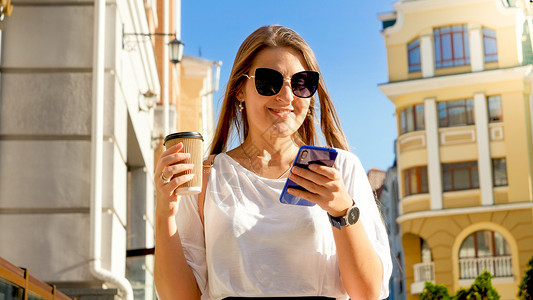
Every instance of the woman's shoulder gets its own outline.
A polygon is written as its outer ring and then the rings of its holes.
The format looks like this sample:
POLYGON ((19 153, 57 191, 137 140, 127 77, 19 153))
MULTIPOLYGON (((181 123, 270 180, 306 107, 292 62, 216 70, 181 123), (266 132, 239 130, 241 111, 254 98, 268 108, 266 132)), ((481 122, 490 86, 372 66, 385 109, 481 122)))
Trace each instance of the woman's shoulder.
POLYGON ((222 162, 224 163, 228 163, 228 159, 226 158, 230 158, 226 152, 222 152, 222 153, 213 154, 209 154, 209 155, 204 157, 203 159, 203 163, 206 164, 206 163, 210 163, 212 167, 214 167, 222 162))
POLYGON ((220 172, 226 172, 241 171, 245 171, 242 166, 242 165, 226 152, 222 152, 217 154, 213 156, 212 164, 211 166, 214 170, 218 170, 220 172))

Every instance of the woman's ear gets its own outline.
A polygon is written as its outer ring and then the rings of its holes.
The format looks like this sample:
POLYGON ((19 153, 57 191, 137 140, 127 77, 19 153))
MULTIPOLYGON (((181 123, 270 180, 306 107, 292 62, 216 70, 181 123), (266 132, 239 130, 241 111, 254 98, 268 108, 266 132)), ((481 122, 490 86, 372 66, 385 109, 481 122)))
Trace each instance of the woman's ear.
POLYGON ((245 95, 243 90, 241 89, 238 93, 237 91, 236 97, 239 101, 243 102, 244 101, 244 97, 245 95))

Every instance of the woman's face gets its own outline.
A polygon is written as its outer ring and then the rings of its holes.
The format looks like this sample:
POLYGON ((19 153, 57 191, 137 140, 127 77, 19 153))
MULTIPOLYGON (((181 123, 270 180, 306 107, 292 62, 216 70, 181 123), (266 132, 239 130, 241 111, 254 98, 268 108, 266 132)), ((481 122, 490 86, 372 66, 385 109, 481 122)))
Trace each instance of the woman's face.
MULTIPOLYGON (((244 100, 245 110, 249 127, 249 135, 269 139, 279 137, 285 137, 290 136, 297 131, 305 119, 309 108, 311 98, 299 98, 293 94, 290 84, 290 80, 285 80, 279 93, 271 96, 263 96, 258 93, 255 86, 255 78, 250 78, 246 82, 242 91, 238 93, 238 100, 244 100)), ((307 66, 301 54, 291 48, 283 47, 278 47, 274 48, 266 48, 257 55, 247 75, 252 76, 257 68, 266 68, 273 69, 281 73, 285 78, 289 78, 294 74, 303 71, 308 70, 307 66)))

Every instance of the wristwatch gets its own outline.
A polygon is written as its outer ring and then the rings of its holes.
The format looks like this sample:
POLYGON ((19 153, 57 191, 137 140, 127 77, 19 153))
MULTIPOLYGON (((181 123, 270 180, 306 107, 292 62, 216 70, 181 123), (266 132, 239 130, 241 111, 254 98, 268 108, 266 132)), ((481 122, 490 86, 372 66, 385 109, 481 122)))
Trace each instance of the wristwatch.
POLYGON ((342 226, 347 226, 356 224, 359 218, 360 214, 359 208, 355 205, 355 201, 352 206, 348 210, 345 216, 335 217, 331 216, 328 212, 328 215, 331 225, 340 230, 341 230, 342 226))

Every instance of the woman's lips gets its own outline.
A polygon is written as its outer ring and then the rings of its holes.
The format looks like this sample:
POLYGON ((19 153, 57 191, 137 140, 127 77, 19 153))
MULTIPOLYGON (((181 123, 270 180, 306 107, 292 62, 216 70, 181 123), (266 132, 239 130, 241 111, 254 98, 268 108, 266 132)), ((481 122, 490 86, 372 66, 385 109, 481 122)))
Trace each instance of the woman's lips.
POLYGON ((294 110, 288 109, 282 109, 270 108, 268 109, 276 115, 280 117, 285 118, 289 116, 293 111, 294 110))

